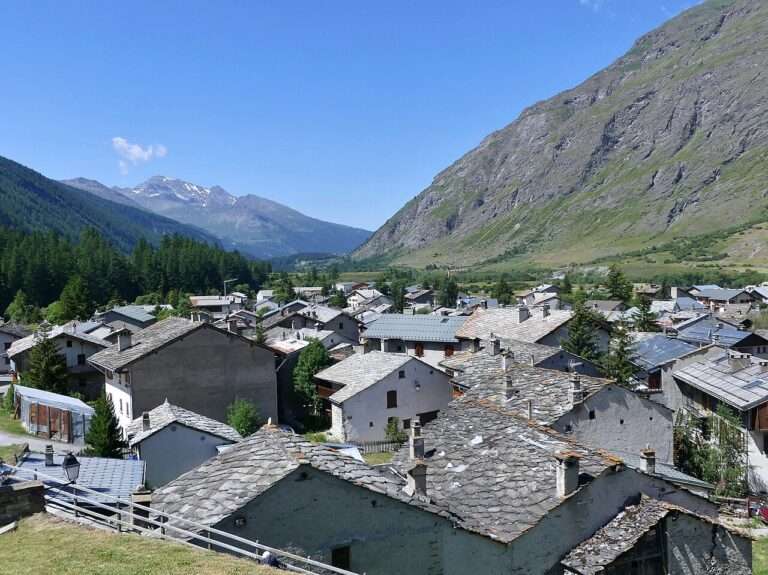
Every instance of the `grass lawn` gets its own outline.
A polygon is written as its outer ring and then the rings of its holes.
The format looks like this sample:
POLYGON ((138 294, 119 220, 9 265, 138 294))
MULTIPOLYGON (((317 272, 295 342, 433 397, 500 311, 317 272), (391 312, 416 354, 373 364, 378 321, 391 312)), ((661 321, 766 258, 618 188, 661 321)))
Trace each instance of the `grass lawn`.
POLYGON ((39 575, 45 573, 65 575, 277 575, 284 572, 258 565, 252 562, 209 551, 192 549, 184 545, 151 539, 135 535, 121 535, 74 525, 44 514, 22 519, 17 530, 0 536, 0 565, 16 575, 39 575))
POLYGON ((394 454, 393 452, 386 452, 384 453, 376 453, 364 454, 363 457, 368 464, 372 465, 376 465, 389 463, 392 459, 394 454))
POLYGON ((754 575, 768 575, 768 538, 763 538, 753 542, 753 571, 754 575))
POLYGON ((21 454, 22 449, 22 445, 0 445, 0 459, 10 464, 14 464, 14 456, 21 454))
POLYGON ((0 409, 0 431, 12 434, 25 435, 26 433, 19 420, 13 418, 9 413, 2 409, 0 409))

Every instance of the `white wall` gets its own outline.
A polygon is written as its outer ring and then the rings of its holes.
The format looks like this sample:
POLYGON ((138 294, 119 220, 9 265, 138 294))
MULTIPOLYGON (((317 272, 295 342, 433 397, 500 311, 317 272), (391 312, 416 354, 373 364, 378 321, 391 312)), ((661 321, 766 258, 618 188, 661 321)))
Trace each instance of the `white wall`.
POLYGON ((129 384, 129 381, 125 374, 117 374, 111 372, 105 376, 105 389, 108 399, 111 399, 114 411, 118 419, 118 423, 124 431, 133 419, 132 402, 133 404, 132 392, 132 388, 129 384))
POLYGON ((416 351, 417 342, 394 339, 385 340, 375 339, 368 339, 366 345, 368 350, 391 352, 392 353, 406 353, 413 357, 418 357, 423 361, 442 371, 445 371, 439 364, 442 360, 446 358, 445 350, 447 345, 452 345, 455 353, 468 349, 471 344, 469 341, 461 341, 451 344, 447 344, 439 342, 423 342, 423 356, 417 356, 416 351))
POLYGON ((399 379, 399 369, 377 383, 343 402, 340 410, 332 410, 333 428, 337 429, 343 426, 343 434, 341 438, 345 441, 369 441, 384 440, 387 423, 390 417, 398 417, 401 422, 405 419, 413 419, 417 414, 444 409, 452 398, 452 388, 449 377, 439 370, 418 360, 410 360, 400 369, 405 372, 405 379, 399 379), (387 408, 387 391, 397 390, 397 408, 387 408), (338 422, 338 417, 343 418, 343 425, 338 422), (415 389, 418 382, 420 389, 415 389))

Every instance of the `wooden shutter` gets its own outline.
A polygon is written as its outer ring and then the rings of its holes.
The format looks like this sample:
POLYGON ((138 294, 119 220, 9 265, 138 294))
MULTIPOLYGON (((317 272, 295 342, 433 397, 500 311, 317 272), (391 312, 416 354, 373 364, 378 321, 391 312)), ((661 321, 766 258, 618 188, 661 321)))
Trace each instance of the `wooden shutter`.
POLYGON ((758 429, 761 431, 768 431, 768 403, 762 405, 757 408, 757 419, 758 429))

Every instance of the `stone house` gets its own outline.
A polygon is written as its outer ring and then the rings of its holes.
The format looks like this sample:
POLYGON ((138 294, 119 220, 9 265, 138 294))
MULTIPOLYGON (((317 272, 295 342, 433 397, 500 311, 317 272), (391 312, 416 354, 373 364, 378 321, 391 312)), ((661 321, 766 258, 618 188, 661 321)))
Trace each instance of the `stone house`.
POLYGON ((190 305, 193 310, 204 314, 213 319, 218 319, 246 307, 247 297, 243 294, 233 293, 225 296, 215 295, 197 295, 189 297, 190 305))
POLYGON ((115 331, 126 329, 133 333, 149 326, 156 322, 158 318, 149 310, 154 306, 130 305, 124 306, 116 306, 108 310, 96 314, 94 319, 110 326, 115 331))
MULTIPOLYGON (((75 321, 59 326, 53 326, 48 333, 48 339, 55 341, 58 353, 64 357, 69 375, 68 387, 70 391, 82 394, 86 400, 96 399, 101 392, 103 381, 102 375, 92 366, 87 362, 90 357, 109 346, 109 342, 95 336, 90 333, 104 326, 99 322, 80 322, 75 321)), ((7 352, 12 372, 20 374, 23 384, 23 372, 28 369, 29 353, 36 344, 36 335, 32 334, 12 343, 7 352)))
POLYGON ((740 352, 763 357, 768 357, 768 340, 756 333, 739 328, 725 320, 708 315, 693 318, 675 325, 672 329, 668 329, 666 333, 683 341, 700 347, 714 344, 740 352))
POLYGON ((635 341, 631 350, 631 361, 638 368, 634 376, 650 393, 662 393, 662 381, 663 367, 697 350, 696 346, 675 338, 670 338, 662 334, 654 333, 635 333, 635 341))
POLYGON ((464 316, 412 315, 401 314, 385 314, 365 327, 361 334, 361 342, 367 350, 378 350, 383 352, 404 353, 420 359, 430 365, 442 370, 441 361, 464 349, 470 342, 461 343, 457 337, 457 332, 468 318, 464 316))
POLYGON ((125 430, 135 418, 166 400, 199 414, 220 421, 225 421, 228 406, 237 398, 254 402, 262 419, 277 418, 277 396, 274 355, 270 350, 234 333, 219 329, 207 322, 198 322, 172 316, 134 334, 121 336, 116 344, 89 358, 89 363, 101 372, 106 391, 112 402, 121 427, 125 430))
POLYGON ((228 425, 165 402, 137 418, 125 429, 130 449, 146 464, 145 481, 146 486, 153 489, 161 486, 217 455, 220 447, 239 442, 243 439, 238 432, 228 425))
POLYGON ((294 332, 300 330, 314 330, 335 332, 338 336, 336 343, 343 341, 358 343, 360 335, 360 322, 341 310, 320 304, 309 304, 280 316, 278 321, 272 321, 267 324, 269 331, 277 333, 279 328, 287 332, 294 332))
POLYGON ((449 377, 445 373, 426 363, 409 355, 372 351, 367 353, 357 353, 338 363, 316 374, 319 395, 324 398, 332 423, 331 432, 334 438, 341 441, 359 442, 385 440, 388 423, 395 420, 400 428, 406 430, 410 428, 411 421, 418 417, 422 422, 432 420, 452 400, 452 389, 449 377))
POLYGON ((706 306, 722 305, 727 304, 741 304, 752 303, 756 301, 757 297, 745 289, 732 289, 722 288, 718 286, 696 286, 689 292, 693 297, 706 306))
POLYGON ((29 332, 21 326, 13 323, 2 323, 0 326, 0 351, 2 359, 0 362, 0 374, 5 374, 11 372, 11 360, 7 353, 14 342, 28 336, 29 332))

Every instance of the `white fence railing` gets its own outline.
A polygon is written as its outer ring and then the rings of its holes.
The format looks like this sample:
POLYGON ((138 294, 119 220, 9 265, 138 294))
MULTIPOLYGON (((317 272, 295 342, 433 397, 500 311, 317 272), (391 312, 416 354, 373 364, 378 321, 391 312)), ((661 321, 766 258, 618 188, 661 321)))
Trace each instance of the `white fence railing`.
POLYGON ((120 531, 130 531, 153 537, 170 540, 199 549, 203 547, 212 550, 219 550, 267 564, 268 553, 279 561, 279 568, 308 575, 355 575, 359 574, 286 551, 274 548, 197 522, 107 494, 73 483, 65 483, 60 479, 35 470, 25 469, 0 462, 0 471, 11 470, 13 478, 40 480, 45 484, 45 497, 48 505, 89 519, 120 531), (136 513, 137 509, 147 515, 136 513))

